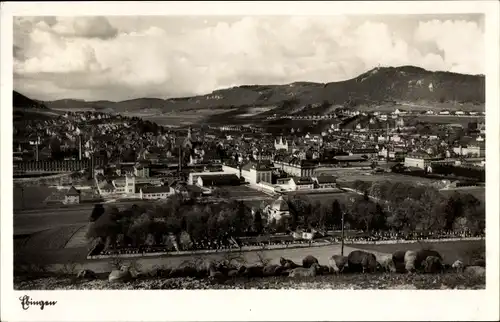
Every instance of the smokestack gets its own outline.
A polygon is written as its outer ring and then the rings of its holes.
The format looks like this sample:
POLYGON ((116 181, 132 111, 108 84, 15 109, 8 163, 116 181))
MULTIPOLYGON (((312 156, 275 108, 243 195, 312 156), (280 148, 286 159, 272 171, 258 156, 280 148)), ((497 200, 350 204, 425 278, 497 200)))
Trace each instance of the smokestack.
POLYGON ((79 135, 78 138, 78 149, 79 149, 78 153, 78 157, 81 162, 82 158, 82 142, 81 135, 79 135))
POLYGON ((183 148, 179 147, 179 157, 178 166, 179 176, 182 170, 182 149, 183 148))

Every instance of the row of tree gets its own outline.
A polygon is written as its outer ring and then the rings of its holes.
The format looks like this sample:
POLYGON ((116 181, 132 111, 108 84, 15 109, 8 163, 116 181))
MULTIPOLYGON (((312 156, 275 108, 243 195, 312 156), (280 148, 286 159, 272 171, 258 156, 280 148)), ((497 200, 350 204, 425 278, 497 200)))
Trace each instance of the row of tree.
POLYGON ((357 205, 354 209, 360 209, 355 216, 368 217, 377 214, 376 207, 387 213, 384 228, 383 220, 375 220, 376 224, 370 226, 375 229, 414 230, 469 230, 475 232, 483 231, 485 226, 485 204, 470 194, 456 192, 447 198, 438 189, 429 186, 413 185, 407 183, 386 181, 382 182, 369 182, 357 181, 353 183, 353 188, 364 193, 362 200, 353 201, 357 205))
POLYGON ((318 230, 341 229, 343 216, 345 228, 361 230, 369 234, 392 231, 402 232, 467 230, 477 234, 485 230, 485 206, 476 198, 469 194, 456 193, 448 197, 443 196, 438 190, 428 187, 414 186, 403 183, 381 182, 373 184, 359 181, 355 183, 356 188, 365 193, 340 202, 334 199, 330 202, 312 202, 305 196, 294 196, 287 200, 291 215, 283 217, 278 221, 271 220, 260 210, 253 212, 240 201, 230 201, 214 203, 200 203, 192 199, 173 197, 164 204, 151 207, 140 207, 135 205, 130 208, 121 211, 113 207, 105 210, 102 206, 96 206, 91 216, 91 221, 95 221, 88 233, 89 237, 107 239, 114 243, 119 235, 125 236, 125 244, 136 246, 143 245, 152 235, 156 243, 161 243, 165 235, 172 234, 177 236, 186 231, 194 242, 226 241, 230 237, 237 237, 267 233, 293 231, 299 229, 314 229, 318 230))
POLYGON ((184 199, 180 197, 173 197, 164 204, 151 207, 141 207, 136 205, 121 211, 115 207, 107 209, 101 206, 95 206, 89 220, 94 222, 88 232, 88 238, 101 238, 115 244, 119 235, 124 236, 124 244, 136 247, 144 244, 149 237, 153 236, 155 243, 161 244, 164 237, 169 234, 177 236, 186 231, 194 241, 202 241, 225 240, 231 236, 241 236, 251 231, 253 218, 250 210, 242 202, 238 201, 200 204, 190 199, 184 199))

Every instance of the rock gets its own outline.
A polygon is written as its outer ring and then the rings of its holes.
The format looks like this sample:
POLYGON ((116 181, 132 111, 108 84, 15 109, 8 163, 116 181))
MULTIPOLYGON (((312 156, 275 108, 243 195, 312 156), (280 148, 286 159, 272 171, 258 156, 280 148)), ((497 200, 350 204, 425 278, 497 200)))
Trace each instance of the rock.
POLYGON ((442 257, 438 252, 434 250, 421 249, 416 252, 415 268, 418 269, 423 268, 423 263, 429 256, 433 256, 436 257, 442 261, 442 257))
POLYGON ((311 267, 307 268, 303 268, 303 267, 296 268, 290 271, 289 276, 290 277, 313 277, 317 276, 317 273, 320 268, 320 264, 314 263, 311 267))
POLYGON ((126 282, 131 280, 133 278, 128 270, 114 270, 109 274, 108 281, 111 282, 126 282))
POLYGON ((425 273, 437 273, 442 272, 443 268, 442 264, 441 259, 435 256, 429 256, 423 261, 422 265, 425 273))
POLYGON ((384 272, 396 273, 396 266, 395 264, 392 256, 385 256, 379 259, 378 258, 379 265, 380 263, 380 269, 384 272))
POLYGON ((279 276, 283 270, 283 267, 280 265, 268 265, 263 268, 263 276, 279 276))
POLYGON ((293 269, 299 267, 299 265, 295 263, 291 260, 281 257, 280 259, 280 263, 286 270, 293 269))
POLYGON ((459 260, 457 260, 452 264, 452 268, 456 271, 459 272, 463 272, 465 266, 463 262, 459 260))
POLYGON ((404 258, 405 268, 407 272, 413 272, 416 270, 416 266, 417 252, 413 251, 407 251, 404 258))
POLYGON ((375 255, 371 253, 358 250, 356 250, 351 252, 348 256, 348 266, 350 272, 375 272, 377 267, 377 260, 375 255))
POLYGON ((485 267, 486 265, 486 263, 484 259, 477 259, 473 261, 472 266, 476 266, 485 267))
POLYGON ((464 273, 472 276, 479 277, 485 277, 486 271, 484 267, 478 266, 469 266, 465 268, 464 273))
POLYGON ((309 268, 314 264, 319 264, 319 263, 318 259, 313 256, 309 255, 305 257, 302 262, 304 268, 309 268))
POLYGON ((77 278, 80 279, 95 279, 97 278, 96 274, 92 270, 86 269, 81 269, 77 274, 77 278))
POLYGON ((329 263, 329 265, 333 272, 338 273, 342 273, 347 266, 348 264, 348 259, 346 256, 338 255, 334 255, 330 258, 329 263))

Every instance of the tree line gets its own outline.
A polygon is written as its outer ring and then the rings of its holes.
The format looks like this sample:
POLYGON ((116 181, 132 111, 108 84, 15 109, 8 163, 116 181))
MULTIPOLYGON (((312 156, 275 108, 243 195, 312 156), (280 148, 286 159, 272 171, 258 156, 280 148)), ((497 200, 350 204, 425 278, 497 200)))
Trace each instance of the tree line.
POLYGON ((399 232, 403 233, 449 231, 455 230, 482 233, 485 227, 485 211, 484 204, 470 194, 456 193, 446 198, 436 189, 431 187, 417 186, 399 182, 371 182, 355 181, 352 187, 364 193, 341 201, 336 199, 326 202, 313 202, 305 196, 293 196, 286 200, 290 215, 277 220, 269 218, 263 208, 253 211, 241 201, 201 202, 194 199, 175 196, 165 203, 152 206, 134 206, 120 211, 115 206, 107 209, 97 204, 89 219, 94 222, 88 233, 89 238, 101 238, 109 245, 116 245, 119 236, 125 239, 121 243, 135 247, 143 245, 152 238, 155 243, 161 244, 166 235, 180 236, 182 232, 187 232, 193 242, 205 244, 214 241, 225 243, 231 237, 235 238, 280 232, 288 233, 299 229, 323 231, 341 229, 344 215, 344 228, 360 230, 368 234, 387 232, 399 232))

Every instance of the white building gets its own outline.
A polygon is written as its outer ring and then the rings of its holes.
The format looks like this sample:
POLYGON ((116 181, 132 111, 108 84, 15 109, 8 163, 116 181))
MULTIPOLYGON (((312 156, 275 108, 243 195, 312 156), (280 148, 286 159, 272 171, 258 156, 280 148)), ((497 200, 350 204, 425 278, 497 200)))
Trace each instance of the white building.
POLYGON ((171 193, 171 188, 167 186, 162 186, 158 187, 151 187, 141 188, 140 191, 140 198, 143 199, 166 199, 171 193))

